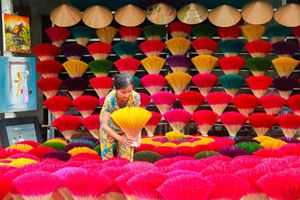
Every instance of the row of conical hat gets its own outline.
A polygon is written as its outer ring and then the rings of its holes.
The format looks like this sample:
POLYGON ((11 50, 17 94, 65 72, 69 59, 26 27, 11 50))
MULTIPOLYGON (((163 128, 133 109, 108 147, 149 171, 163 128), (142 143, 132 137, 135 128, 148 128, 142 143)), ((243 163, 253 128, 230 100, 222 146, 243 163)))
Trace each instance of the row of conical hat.
POLYGON ((82 20, 87 26, 94 28, 102 28, 107 26, 112 22, 113 18, 120 24, 124 26, 133 27, 140 25, 147 19, 154 24, 163 25, 170 23, 177 17, 181 22, 192 25, 200 23, 204 21, 208 18, 211 23, 219 27, 229 27, 238 23, 242 19, 248 23, 257 25, 269 22, 273 17, 280 24, 289 27, 295 27, 300 25, 300 5, 293 3, 287 4, 281 7, 274 13, 272 5, 262 0, 256 0, 246 4, 242 9, 240 13, 238 9, 228 5, 222 5, 215 8, 208 12, 208 9, 202 5, 194 3, 190 3, 184 6, 177 11, 174 7, 164 3, 157 3, 150 6, 145 11, 131 4, 126 5, 118 9, 113 16, 111 11, 106 7, 99 5, 95 5, 88 8, 81 15, 81 11, 71 5, 65 4, 60 5, 51 12, 50 17, 51 20, 55 25, 63 27, 73 26, 82 20))

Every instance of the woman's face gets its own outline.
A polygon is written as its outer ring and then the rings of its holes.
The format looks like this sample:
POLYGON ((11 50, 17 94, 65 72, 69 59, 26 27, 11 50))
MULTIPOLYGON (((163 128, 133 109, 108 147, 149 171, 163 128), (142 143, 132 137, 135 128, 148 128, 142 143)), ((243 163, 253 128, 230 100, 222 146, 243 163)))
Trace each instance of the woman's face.
POLYGON ((117 92, 117 98, 123 101, 123 102, 127 102, 129 99, 133 90, 133 86, 132 85, 128 85, 126 88, 122 89, 118 89, 117 92))

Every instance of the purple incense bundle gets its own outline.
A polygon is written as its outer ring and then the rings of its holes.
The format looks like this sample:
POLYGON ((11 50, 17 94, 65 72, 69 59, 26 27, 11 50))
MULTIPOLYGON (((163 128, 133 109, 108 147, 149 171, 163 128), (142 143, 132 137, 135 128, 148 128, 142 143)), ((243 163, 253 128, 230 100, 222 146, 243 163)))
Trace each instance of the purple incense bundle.
POLYGON ((280 41, 273 44, 272 47, 275 53, 280 57, 284 56, 288 57, 292 57, 298 49, 298 47, 297 43, 290 41, 280 41))
POLYGON ((88 86, 89 85, 89 81, 87 79, 80 77, 77 77, 73 78, 69 78, 64 81, 64 86, 69 92, 73 99, 74 99, 82 95, 84 91, 88 86))
POLYGON ((233 158, 237 156, 248 155, 249 155, 249 153, 243 149, 239 147, 233 146, 230 146, 223 148, 219 150, 219 153, 225 156, 227 156, 233 158))
POLYGON ((298 87, 299 83, 298 83, 297 79, 296 79, 292 77, 278 77, 274 79, 273 80, 273 84, 274 86, 278 91, 280 95, 281 96, 287 100, 291 93, 294 88, 298 87))
POLYGON ((185 72, 190 68, 192 63, 190 58, 184 55, 176 55, 174 56, 169 56, 167 59, 167 64, 169 65, 173 72, 185 72))
POLYGON ((71 155, 69 153, 62 151, 54 151, 46 153, 43 156, 44 160, 46 158, 52 158, 60 160, 66 162, 71 158, 71 155))
POLYGON ((69 44, 65 44, 61 47, 61 51, 67 58, 69 60, 75 59, 80 60, 82 56, 86 53, 85 47, 76 43, 67 43, 69 44))
POLYGON ((163 154, 163 158, 173 158, 179 156, 192 157, 190 154, 178 151, 174 152, 171 152, 164 155, 163 154))

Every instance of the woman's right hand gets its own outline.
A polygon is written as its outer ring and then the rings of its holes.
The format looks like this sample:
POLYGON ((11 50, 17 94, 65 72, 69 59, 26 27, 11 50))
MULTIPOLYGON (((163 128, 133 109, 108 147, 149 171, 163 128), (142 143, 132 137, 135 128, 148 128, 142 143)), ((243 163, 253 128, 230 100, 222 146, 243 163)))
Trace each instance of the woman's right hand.
POLYGON ((127 146, 131 146, 133 143, 133 141, 125 136, 121 136, 119 140, 119 142, 120 142, 125 145, 127 146))

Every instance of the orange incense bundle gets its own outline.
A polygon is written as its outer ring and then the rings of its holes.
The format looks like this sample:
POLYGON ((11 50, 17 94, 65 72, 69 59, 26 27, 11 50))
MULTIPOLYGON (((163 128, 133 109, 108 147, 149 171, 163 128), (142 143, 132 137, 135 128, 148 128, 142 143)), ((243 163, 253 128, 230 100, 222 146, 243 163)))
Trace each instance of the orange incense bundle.
POLYGON ((252 57, 264 57, 269 53, 272 48, 272 44, 269 42, 262 40, 256 40, 254 41, 253 41, 246 43, 245 48, 252 57))
POLYGON ((288 105, 289 108, 293 110, 292 111, 296 114, 300 116, 300 94, 295 95, 291 96, 290 96, 287 101, 288 105))
POLYGON ((50 98, 49 98, 44 101, 43 105, 49 109, 54 116, 56 118, 57 118, 63 115, 68 109, 71 106, 72 102, 70 99, 64 96, 54 96, 50 98))
POLYGON ((254 130, 258 136, 262 136, 266 134, 269 129, 274 125, 276 121, 274 116, 263 113, 254 113, 248 117, 249 122, 254 130))
POLYGON ((235 26, 225 27, 219 27, 217 28, 217 32, 221 39, 221 40, 234 39, 238 38, 240 36, 241 32, 241 30, 239 26, 237 25, 233 25, 235 26))
POLYGON ((38 57, 40 61, 49 60, 54 60, 56 55, 58 54, 59 50, 59 48, 51 44, 46 43, 42 43, 37 45, 36 45, 33 47, 32 48, 33 53, 38 57))
POLYGON ((162 92, 158 92, 152 95, 151 96, 152 100, 159 110, 161 114, 163 114, 169 110, 176 100, 176 95, 173 95, 175 94, 169 92, 161 91, 162 92))
POLYGON ((192 42, 192 46, 196 51, 198 54, 199 55, 211 55, 218 47, 218 43, 212 39, 208 38, 198 38, 192 42))
POLYGON ((124 41, 128 41, 135 42, 141 33, 141 28, 139 27, 122 27, 119 29, 119 33, 121 37, 122 37, 124 41))
POLYGON ((72 136, 73 135, 75 134, 77 129, 79 128, 81 124, 81 120, 79 117, 72 115, 64 115, 56 119, 52 122, 53 126, 55 126, 55 127, 66 139, 70 140, 72 136))
POLYGON ((247 117, 242 114, 238 112, 224 112, 220 117, 220 118, 222 122, 225 126, 231 137, 235 137, 238 132, 240 129, 245 123, 247 119, 247 117))
POLYGON ((112 89, 113 85, 113 79, 109 77, 97 77, 89 80, 90 83, 96 92, 99 97, 100 98, 101 98, 107 95, 110 90, 112 89))
POLYGON ((249 116, 250 112, 251 114, 257 106, 259 102, 259 99, 255 96, 251 94, 240 94, 236 96, 232 99, 232 102, 242 115, 249 116))
POLYGON ((169 111, 168 111, 163 115, 166 120, 168 123, 172 128, 175 131, 181 132, 184 127, 189 121, 191 117, 191 114, 183 109, 173 109, 169 111))
POLYGON ((170 85, 173 89, 175 93, 175 94, 179 94, 184 91, 185 87, 186 88, 190 81, 192 77, 188 74, 183 72, 174 72, 165 76, 166 79, 170 85))
POLYGON ((277 122, 280 126, 282 130, 285 137, 290 138, 294 137, 294 136, 299 128, 300 128, 300 116, 293 114, 284 114, 277 116, 276 119, 277 122))
POLYGON ((72 101, 72 105, 81 113, 83 117, 87 117, 90 116, 98 105, 99 103, 99 99, 93 96, 88 95, 84 95, 79 97, 78 97, 72 101))
POLYGON ((63 69, 63 65, 59 62, 54 60, 43 60, 45 61, 41 61, 36 64, 36 70, 40 73, 43 78, 49 78, 54 77, 52 78, 57 78, 59 74, 60 74, 63 69))
POLYGON ((226 93, 224 92, 211 92, 213 93, 208 93, 206 97, 205 98, 208 104, 209 104, 213 111, 219 115, 221 115, 227 106, 228 104, 232 99, 232 97, 226 93))
POLYGON ((219 116, 214 112, 210 110, 199 110, 201 111, 197 111, 192 115, 192 119, 195 121, 199 128, 202 135, 204 136, 208 136, 208 133, 211 128, 218 120, 219 116))
POLYGON ((98 115, 94 114, 96 115, 91 115, 83 119, 82 118, 82 123, 87 130, 89 131, 94 138, 99 139, 100 133, 99 135, 100 124, 99 115, 98 115))
POLYGON ((243 25, 241 29, 242 29, 242 32, 244 36, 247 40, 249 42, 253 41, 258 40, 264 35, 266 27, 262 25, 258 25, 246 24, 248 25, 243 25))
POLYGON ((101 42, 95 42, 90 44, 86 47, 91 56, 96 60, 101 59, 106 59, 108 56, 110 52, 111 54, 112 49, 112 45, 107 43, 101 42))
POLYGON ((269 94, 260 98, 260 102, 266 113, 272 115, 277 115, 280 109, 286 104, 286 100, 279 95, 275 94, 269 94))
POLYGON ((241 57, 237 56, 232 56, 228 57, 224 57, 219 59, 219 62, 222 69, 225 74, 238 74, 241 69, 245 64, 245 60, 241 57))
POLYGON ((134 58, 130 57, 126 58, 124 58, 118 59, 118 60, 114 62, 114 64, 121 74, 122 73, 128 73, 132 75, 133 76, 138 68, 140 64, 140 61, 134 58))
POLYGON ((218 61, 218 58, 210 55, 201 55, 192 58, 192 62, 200 74, 201 73, 210 73, 216 65, 218 61))
POLYGON ((147 41, 143 41, 139 46, 142 52, 147 56, 159 56, 162 51, 164 50, 165 46, 164 42, 163 42, 159 40, 145 40, 147 41))
POLYGON ((177 37, 178 38, 173 38, 166 41, 165 44, 168 49, 171 53, 173 55, 183 55, 189 50, 191 43, 191 41, 185 38, 177 37))
POLYGON ((298 60, 292 58, 286 57, 282 57, 274 59, 273 58, 272 62, 274 66, 274 67, 279 75, 281 77, 286 76, 284 77, 289 77, 295 68, 298 66, 299 62, 298 60))
POLYGON ((155 130, 158 124, 161 120, 162 116, 160 113, 156 112, 151 112, 152 116, 151 117, 147 123, 144 128, 145 128, 147 132, 147 136, 149 137, 153 137, 154 135, 155 130))
POLYGON ((147 57, 141 60, 141 63, 148 73, 149 74, 159 74, 164 65, 165 61, 166 60, 162 58, 157 56, 151 56, 147 57))
POLYGON ((271 85, 273 80, 271 77, 262 75, 260 76, 251 76, 246 79, 246 81, 251 90, 255 96, 259 98, 263 96, 267 91, 271 85))
POLYGON ((204 99, 204 98, 199 92, 193 91, 185 91, 187 92, 182 92, 182 93, 178 95, 178 100, 181 104, 185 110, 192 114, 202 103, 204 99))
POLYGON ((169 33, 170 33, 173 38, 177 37, 181 37, 185 38, 190 34, 192 30, 192 26, 185 24, 179 21, 175 21, 177 22, 173 22, 168 25, 167 29, 169 33))
POLYGON ((145 88, 151 95, 161 90, 166 85, 167 81, 162 75, 154 74, 148 74, 150 75, 146 75, 141 78, 141 83, 145 88))
POLYGON ((151 100, 151 96, 147 94, 139 92, 141 93, 139 93, 140 97, 140 107, 145 108, 148 106, 151 100))
POLYGON ((61 79, 57 78, 42 78, 44 79, 40 79, 37 83, 37 86, 42 92, 46 97, 47 98, 49 98, 55 96, 60 88, 63 81, 61 79))
POLYGON ((216 75, 208 73, 203 73, 205 74, 198 74, 192 77, 192 81, 194 84, 199 90, 203 96, 206 96, 214 85, 215 85, 218 80, 218 77, 216 75))
POLYGON ((63 67, 64 67, 68 74, 71 78, 80 77, 84 74, 88 67, 88 64, 82 61, 78 60, 69 60, 63 63, 63 67))
POLYGON ((54 27, 50 27, 45 30, 46 33, 52 42, 52 44, 56 46, 56 47, 60 47, 64 42, 66 39, 70 37, 71 33, 67 28, 63 27, 60 27, 56 26, 54 27))

